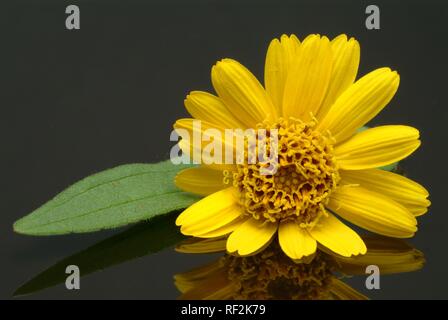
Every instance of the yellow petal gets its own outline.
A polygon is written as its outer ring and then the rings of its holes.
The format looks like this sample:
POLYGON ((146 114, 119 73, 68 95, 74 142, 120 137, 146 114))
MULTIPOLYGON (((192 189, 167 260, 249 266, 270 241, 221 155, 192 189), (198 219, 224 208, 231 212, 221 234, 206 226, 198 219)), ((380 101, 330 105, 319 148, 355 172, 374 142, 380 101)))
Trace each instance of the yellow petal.
POLYGON ((331 283, 329 287, 331 292, 337 299, 342 300, 368 300, 368 298, 364 295, 348 285, 340 280, 336 278, 333 278, 331 283))
POLYGON ((224 272, 220 274, 212 275, 199 283, 192 289, 183 293, 178 299, 181 300, 212 300, 229 299, 231 294, 237 289, 235 283, 230 281, 226 276, 224 272))
POLYGON ((347 88, 336 100, 324 117, 319 123, 317 129, 324 131, 329 130, 335 139, 340 143, 354 134, 356 130, 364 125, 381 111, 393 97, 399 85, 399 76, 396 71, 392 71, 388 68, 380 68, 366 75, 347 88))
POLYGON ((175 250, 178 252, 187 253, 208 253, 221 252, 225 251, 226 247, 226 239, 221 237, 219 238, 202 239, 200 238, 190 238, 181 242, 180 244, 176 246, 175 250))
POLYGON ((312 237, 325 247, 342 256, 349 257, 353 255, 364 254, 366 253, 366 247, 363 241, 356 232, 341 222, 335 217, 328 212, 328 216, 322 216, 314 227, 308 230, 312 237))
POLYGON ((265 64, 265 85, 267 94, 270 96, 279 116, 282 114, 282 105, 285 83, 293 61, 296 57, 300 43, 297 37, 293 35, 289 37, 286 35, 282 35, 279 42, 279 39, 273 39, 270 44, 267 52, 265 64))
POLYGON ((409 272, 418 270, 422 268, 425 262, 424 256, 422 252, 414 248, 400 239, 388 238, 376 235, 371 235, 363 238, 367 248, 367 254, 353 258, 337 257, 333 257, 337 262, 339 270, 348 275, 366 275, 366 266, 373 265, 377 265, 382 274, 391 274, 409 272))
POLYGON ((216 163, 214 157, 210 157, 208 154, 204 154, 202 144, 196 144, 190 143, 190 141, 186 139, 182 139, 178 142, 178 146, 182 152, 182 156, 188 159, 189 164, 199 163, 203 166, 218 171, 222 174, 225 172, 232 172, 236 170, 236 164, 216 163), (196 158, 198 160, 196 163, 196 158))
POLYGON ((390 198, 406 207, 411 212, 415 215, 419 215, 425 212, 430 203, 430 202, 427 198, 429 194, 425 188, 416 182, 401 175, 379 169, 367 169, 369 170, 347 171, 341 171, 342 180, 341 184, 358 184, 366 189, 379 193, 390 198))
POLYGON ((306 121, 311 118, 310 113, 316 115, 326 93, 330 79, 331 74, 333 57, 329 40, 325 37, 321 37, 317 35, 313 35, 306 38, 299 48, 296 60, 295 60, 286 80, 283 98, 283 112, 284 116, 298 118, 306 121))
POLYGON ((184 101, 185 106, 187 110, 192 116, 193 118, 211 123, 220 128, 241 128, 241 129, 245 128, 244 124, 237 119, 226 107, 222 101, 217 97, 206 92, 194 91, 188 95, 184 101))
POLYGON ((345 219, 365 229, 382 235, 399 238, 407 238, 412 237, 417 230, 417 222, 414 216, 405 207, 389 198, 382 195, 365 189, 361 187, 341 187, 332 193, 327 207, 334 212, 345 219))
POLYGON ((200 195, 208 195, 218 191, 225 188, 229 187, 229 184, 225 184, 224 181, 225 176, 222 171, 217 170, 213 170, 207 167, 201 166, 202 167, 190 168, 181 171, 176 175, 175 182, 176 186, 185 191, 200 195))
POLYGON ((190 225, 209 217, 214 214, 221 212, 219 211, 227 210, 234 207, 234 205, 238 203, 237 191, 234 187, 230 187, 212 194, 200 200, 189 207, 180 214, 176 220, 176 225, 180 226, 186 224, 190 225))
POLYGON ((223 128, 218 127, 214 124, 210 122, 200 120, 191 118, 183 118, 177 120, 173 126, 175 130, 182 129, 188 131, 189 135, 190 142, 195 143, 194 138, 195 134, 198 138, 198 143, 203 146, 204 146, 212 142, 215 137, 218 138, 223 148, 225 147, 227 142, 229 148, 233 149, 232 141, 226 141, 226 137, 223 128))
POLYGON ((174 275, 174 279, 181 281, 186 284, 186 283, 190 283, 189 284, 190 289, 197 286, 206 279, 216 275, 221 274, 226 271, 223 265, 219 260, 214 260, 188 271, 180 273, 174 275))
POLYGON ((226 271, 218 259, 214 261, 206 264, 186 272, 180 273, 174 275, 175 284, 179 291, 183 293, 202 285, 206 281, 211 277, 222 275, 226 271))
POLYGON ((181 150, 188 155, 190 159, 190 163, 209 165, 216 169, 220 169, 224 170, 233 169, 235 165, 225 165, 227 154, 232 155, 232 160, 236 159, 235 145, 232 139, 227 139, 224 130, 209 122, 199 120, 190 118, 184 118, 176 121, 174 125, 174 128, 182 138, 178 144, 181 150))
POLYGON ((336 100, 355 80, 357 74, 360 58, 360 47, 358 42, 353 38, 347 39, 346 35, 342 34, 331 41, 331 47, 333 54, 333 63, 332 72, 328 89, 324 100, 317 115, 317 119, 322 119, 336 100))
POLYGON ((290 258, 294 260, 298 260, 305 256, 315 253, 317 246, 316 242, 308 233, 305 229, 300 227, 296 222, 292 221, 285 221, 280 223, 278 234, 279 238, 279 242, 282 249, 290 258))
POLYGON ((235 202, 233 205, 221 210, 217 211, 207 211, 202 214, 200 219, 195 220, 191 219, 184 223, 181 227, 181 232, 185 235, 189 235, 197 237, 202 237, 202 234, 206 234, 229 224, 241 216, 243 212, 240 205, 235 202))
POLYGON ((235 230, 249 218, 241 216, 226 224, 220 227, 207 232, 198 234, 197 236, 203 238, 213 238, 225 236, 229 234, 235 230))
POLYGON ((256 128, 256 124, 261 122, 269 117, 276 118, 276 111, 270 99, 262 86, 251 72, 242 65, 236 61, 231 59, 223 59, 216 64, 212 69, 212 82, 215 89, 219 96, 225 104, 228 109, 234 116, 245 124, 249 128, 256 128))
POLYGON ((236 229, 229 237, 227 243, 227 251, 230 253, 236 253, 241 256, 244 256, 254 254, 261 250, 268 245, 277 230, 278 225, 269 221, 259 220, 252 218, 250 218, 236 229))
POLYGON ((385 126, 381 126, 365 130, 357 134, 353 137, 335 148, 335 155, 340 169, 351 170, 358 170, 376 168, 396 162, 405 158, 415 151, 420 145, 418 130, 412 127, 399 125, 389 125, 385 126))
POLYGON ((427 200, 427 202, 426 206, 417 206, 406 204, 405 206, 413 215, 417 217, 422 215, 426 213, 428 211, 428 207, 431 205, 431 201, 429 200, 427 200))

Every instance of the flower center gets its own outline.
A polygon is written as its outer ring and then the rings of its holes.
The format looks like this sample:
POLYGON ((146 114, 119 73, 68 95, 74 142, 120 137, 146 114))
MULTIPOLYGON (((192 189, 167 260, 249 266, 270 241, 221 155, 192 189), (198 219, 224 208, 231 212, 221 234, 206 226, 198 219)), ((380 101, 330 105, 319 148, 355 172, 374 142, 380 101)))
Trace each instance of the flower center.
POLYGON ((277 299, 297 299, 301 300, 314 299, 329 299, 329 293, 328 287, 334 277, 335 266, 332 260, 327 256, 318 251, 310 263, 296 263, 282 253, 280 248, 272 247, 257 255, 246 257, 225 256, 223 262, 227 267, 229 280, 237 284, 235 292, 233 294, 233 299, 242 300, 248 299, 253 300, 264 299, 262 300, 277 299))
POLYGON ((233 178, 234 186, 238 187, 241 196, 240 201, 245 208, 247 213, 258 219, 267 219, 273 222, 285 219, 294 219, 301 224, 312 224, 324 211, 324 206, 328 200, 329 195, 336 186, 340 179, 333 153, 333 140, 329 134, 323 134, 314 129, 316 123, 314 121, 306 123, 291 118, 286 120, 282 119, 272 124, 264 123, 257 126, 266 130, 264 138, 264 145, 269 146, 272 138, 271 129, 277 129, 278 166, 276 173, 269 175, 264 175, 259 171, 265 164, 259 161, 253 164, 246 161, 238 166, 233 178))

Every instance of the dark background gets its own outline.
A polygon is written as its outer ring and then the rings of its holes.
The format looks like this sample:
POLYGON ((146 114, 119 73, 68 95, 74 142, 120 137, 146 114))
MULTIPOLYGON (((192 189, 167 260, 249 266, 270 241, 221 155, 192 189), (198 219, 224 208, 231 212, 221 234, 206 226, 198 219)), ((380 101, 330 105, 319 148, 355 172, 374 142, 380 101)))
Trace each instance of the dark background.
MULTIPOLYGON (((321 33, 333 37, 341 33, 356 37, 361 43, 360 75, 381 66, 388 66, 399 71, 401 82, 398 94, 373 124, 407 124, 420 128, 423 144, 417 153, 403 163, 408 176, 422 183, 430 190, 432 203, 430 212, 419 219, 419 231, 411 243, 424 252, 427 260, 425 268, 419 272, 382 277, 380 291, 368 292, 363 287, 363 277, 350 281, 356 288, 374 298, 448 298, 447 282, 447 250, 446 173, 447 105, 447 6, 445 1, 377 1, 370 3, 358 1, 99 1, 3 1, 0 13, 1 176, 0 229, 0 298, 8 299, 19 285, 57 261, 121 230, 90 234, 35 238, 12 233, 12 223, 39 206, 72 183, 90 174, 125 163, 154 162, 169 158, 171 124, 178 118, 186 116, 182 101, 189 90, 211 90, 210 68, 219 58, 230 57, 239 60, 262 79, 265 51, 270 40, 284 33, 295 33, 301 38, 311 33, 321 33), (65 30, 65 6, 76 3, 81 9, 81 30, 65 30), (381 11, 381 30, 366 30, 364 23, 367 4, 377 4, 381 11)), ((175 298, 178 294, 172 283, 172 276, 213 257, 182 255, 168 250, 123 264, 83 278, 80 291, 68 291, 62 284, 26 298, 175 298)))

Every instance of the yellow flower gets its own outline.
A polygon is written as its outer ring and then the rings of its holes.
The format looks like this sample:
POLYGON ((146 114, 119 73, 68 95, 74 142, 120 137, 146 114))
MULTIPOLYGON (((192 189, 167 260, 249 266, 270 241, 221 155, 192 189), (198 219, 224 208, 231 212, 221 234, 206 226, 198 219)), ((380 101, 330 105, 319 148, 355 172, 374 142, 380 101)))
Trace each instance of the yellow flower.
MULTIPOLYGON (((378 266, 381 276, 415 271, 422 268, 425 261, 423 253, 400 240, 375 236, 363 237, 368 249, 368 254, 356 257, 348 258, 319 250, 309 258, 299 262, 294 262, 280 251, 277 243, 273 243, 261 253, 248 257, 237 257, 230 255, 225 255, 212 262, 189 271, 175 275, 175 285, 182 294, 180 299, 233 299, 237 300, 256 299, 291 299, 295 300, 324 299, 366 299, 367 297, 347 285, 341 278, 361 275, 365 277, 367 266, 374 265, 378 266)), ((194 238, 188 240, 177 247, 177 251, 185 253, 200 253, 219 252, 225 249, 225 242, 221 239, 200 239, 194 238)))
MULTIPOLYGON (((271 42, 267 52, 263 87, 251 72, 235 60, 223 59, 212 68, 211 77, 217 96, 204 92, 192 91, 185 100, 185 106, 193 118, 178 120, 174 126, 177 130, 184 129, 193 134, 195 118, 202 121, 201 130, 215 128, 223 132, 228 128, 278 130, 278 170, 272 175, 259 174, 263 164, 218 164, 214 163, 181 171, 176 178, 176 185, 186 191, 207 196, 185 210, 176 221, 183 234, 206 238, 228 235, 227 252, 243 256, 257 253, 268 245, 278 232, 279 245, 289 257, 296 260, 315 253, 317 243, 345 257, 366 253, 366 246, 358 234, 338 219, 335 215, 365 229, 382 235, 400 238, 412 237, 417 230, 416 217, 425 213, 430 203, 426 189, 410 179, 377 168, 402 160, 418 148, 420 144, 418 129, 402 125, 384 125, 362 131, 358 130, 379 113, 393 97, 399 85, 399 74, 385 67, 377 69, 355 81, 360 57, 359 43, 354 39, 342 34, 331 41, 325 36, 311 35, 300 42, 296 36, 284 36, 271 42)), ((199 147, 186 143, 179 143, 183 151, 200 152, 199 147)))

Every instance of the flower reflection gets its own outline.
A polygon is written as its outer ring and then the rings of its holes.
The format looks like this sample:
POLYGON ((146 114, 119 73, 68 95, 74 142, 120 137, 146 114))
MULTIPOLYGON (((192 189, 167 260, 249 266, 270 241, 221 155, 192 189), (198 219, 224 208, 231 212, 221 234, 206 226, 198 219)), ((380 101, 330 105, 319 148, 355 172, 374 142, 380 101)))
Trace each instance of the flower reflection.
MULTIPOLYGON (((382 275, 415 271, 422 268, 425 260, 423 253, 401 240, 374 236, 363 237, 368 249, 367 254, 351 258, 342 257, 326 250, 318 250, 315 254, 300 261, 293 261, 283 253, 275 241, 267 249, 253 256, 241 257, 227 254, 208 264, 183 273, 175 275, 175 285, 181 293, 180 299, 231 299, 238 300, 253 299, 257 300, 282 299, 305 300, 326 299, 366 299, 368 298, 342 281, 346 277, 354 275, 366 275, 365 270, 368 265, 377 265, 382 275)), ((176 251, 187 253, 207 253, 225 251, 225 238, 218 239, 190 239, 177 246, 176 251)))

